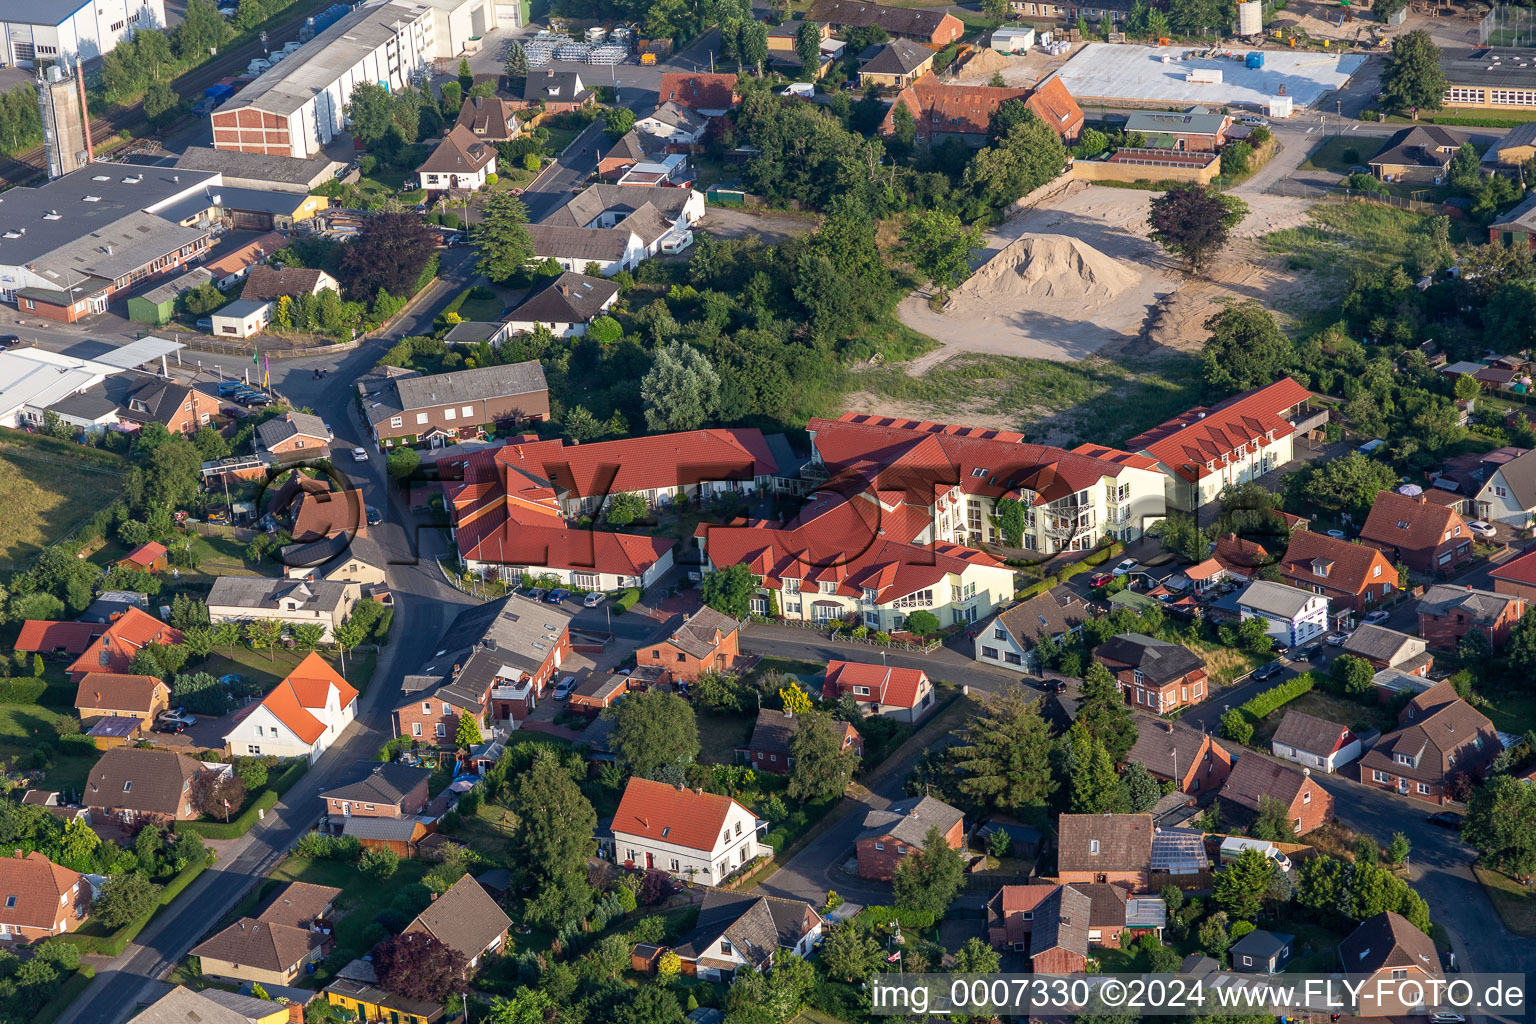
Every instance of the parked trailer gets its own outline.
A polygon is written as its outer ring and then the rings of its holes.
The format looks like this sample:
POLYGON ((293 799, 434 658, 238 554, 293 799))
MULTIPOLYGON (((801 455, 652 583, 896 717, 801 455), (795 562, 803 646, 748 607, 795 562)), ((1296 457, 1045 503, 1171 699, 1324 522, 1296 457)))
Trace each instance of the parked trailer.
POLYGON ((1214 69, 1194 69, 1186 73, 1186 82, 1197 84, 1221 84, 1223 80, 1223 71, 1214 69))

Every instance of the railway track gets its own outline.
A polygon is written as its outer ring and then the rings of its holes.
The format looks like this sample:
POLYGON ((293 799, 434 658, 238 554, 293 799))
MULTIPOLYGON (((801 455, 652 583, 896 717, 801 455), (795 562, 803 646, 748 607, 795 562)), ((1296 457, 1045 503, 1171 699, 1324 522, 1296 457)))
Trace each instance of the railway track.
MULTIPOLYGON (((195 97, 220 79, 241 74, 252 60, 298 37, 308 16, 329 6, 335 0, 300 0, 284 12, 279 22, 266 28, 267 41, 264 45, 258 36, 219 54, 207 63, 186 72, 171 82, 172 88, 180 97, 195 97)), ((89 122, 93 144, 97 145, 125 130, 136 134, 148 125, 141 104, 137 102, 103 117, 95 117, 89 122)), ((0 187, 22 184, 47 172, 45 147, 39 146, 23 153, 0 158, 0 187)))

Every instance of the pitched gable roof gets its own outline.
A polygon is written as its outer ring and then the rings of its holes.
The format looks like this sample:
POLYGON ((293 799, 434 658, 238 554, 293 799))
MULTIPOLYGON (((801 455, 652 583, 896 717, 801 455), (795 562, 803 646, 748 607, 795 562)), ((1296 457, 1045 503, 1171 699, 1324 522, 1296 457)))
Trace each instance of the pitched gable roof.
POLYGON ((1340 959, 1344 970, 1349 973, 1373 973, 1379 970, 1417 968, 1435 977, 1442 977, 1442 971, 1432 939, 1399 914, 1385 912, 1363 920, 1339 946, 1340 959))
POLYGON ((696 851, 712 853, 725 826, 732 807, 738 807, 750 816, 750 811, 730 798, 706 792, 699 792, 633 776, 628 783, 612 823, 613 832, 660 840, 696 851))
POLYGON ((1448 681, 1441 681, 1413 698, 1404 710, 1400 727, 1385 734, 1361 760, 1362 771, 1382 770, 1424 782, 1439 782, 1460 771, 1472 771, 1498 754, 1502 747, 1497 731, 1487 718, 1456 694, 1448 681), (1399 755, 1408 758, 1411 764, 1398 760, 1399 755))
POLYGON ((167 555, 167 548, 159 542, 150 541, 137 546, 119 561, 119 565, 123 562, 129 562, 142 568, 148 568, 157 560, 167 555))
POLYGON ((1058 870, 1064 872, 1119 872, 1147 870, 1151 862, 1153 831, 1151 815, 1144 814, 1062 814, 1058 820, 1058 870), (1098 852, 1093 853, 1095 842, 1098 852))
POLYGON ((1093 651, 1095 659, 1108 663, 1121 664, 1140 671, 1154 685, 1165 685, 1204 668, 1204 662, 1198 655, 1183 646, 1139 634, 1129 633, 1112 637, 1093 651))
POLYGON ((981 135, 988 131, 992 113, 1008 100, 1024 100, 1031 94, 1029 89, 985 86, 969 86, 942 83, 929 71, 898 94, 881 126, 882 134, 895 131, 893 113, 897 105, 906 107, 921 130, 926 132, 981 135))
POLYGON ((702 659, 710 656, 725 638, 738 630, 740 625, 736 620, 706 605, 685 619, 665 642, 695 658, 702 659))
POLYGON ((180 753, 127 747, 120 747, 106 751, 89 772, 82 803, 92 807, 119 808, 174 817, 185 802, 188 784, 202 769, 198 762, 180 753))
POLYGON ((817 0, 804 17, 809 20, 848 27, 860 27, 878 25, 892 35, 905 35, 931 39, 943 29, 948 21, 959 21, 943 10, 902 8, 849 0, 817 0))
POLYGON ((1200 760, 1208 745, 1217 747, 1215 741, 1207 734, 1188 726, 1173 722, 1161 722, 1150 724, 1144 722, 1138 730, 1136 742, 1125 757, 1125 763, 1141 763, 1152 775, 1165 779, 1182 779, 1200 760))
POLYGON ((1499 621, 1511 604, 1521 601, 1519 597, 1480 589, 1447 584, 1436 584, 1426 591, 1418 606, 1418 613, 1441 617, 1454 613, 1464 616, 1471 622, 1481 625, 1491 625, 1499 621))
POLYGON ((169 692, 167 685, 161 680, 152 676, 127 674, 89 672, 84 675, 78 685, 75 707, 137 713, 147 715, 153 708, 157 694, 162 690, 169 692))
POLYGON ((106 631, 107 625, 91 622, 72 622, 41 620, 26 620, 14 645, 14 650, 28 652, 51 652, 58 651, 70 654, 82 654, 106 631))
POLYGON ((511 140, 519 133, 520 125, 514 113, 512 104, 498 97, 469 96, 465 99, 456 123, 467 128, 476 136, 497 141, 511 140))
POLYGON ((1294 433, 1294 427, 1283 415, 1310 397, 1310 392, 1290 377, 1285 377, 1273 384, 1246 392, 1209 407, 1198 407, 1130 439, 1126 446, 1155 458, 1183 479, 1194 482, 1214 473, 1223 471, 1228 458, 1250 444, 1267 442, 1268 437, 1280 438, 1294 433))
POLYGON ((1409 497, 1387 489, 1378 493, 1359 536, 1362 540, 1407 551, 1430 551, 1443 542, 1458 537, 1470 539, 1471 535, 1460 515, 1451 507, 1427 501, 1422 495, 1409 497))
POLYGON ((860 68, 861 73, 868 73, 892 75, 906 75, 933 62, 935 51, 904 39, 896 39, 882 47, 880 51, 860 68))
POLYGON ((1299 770, 1251 753, 1235 761, 1226 782, 1220 792, 1220 798, 1256 812, 1261 798, 1272 797, 1288 808, 1305 788, 1319 788, 1299 770))
POLYGON ((1059 135, 1065 138, 1074 138, 1084 122, 1084 114, 1058 73, 1053 73, 1035 85, 1026 100, 1027 106, 1059 135))
POLYGON ((947 834, 955 825, 963 821, 963 812, 934 797, 922 796, 892 802, 886 810, 872 809, 865 816, 863 828, 857 839, 862 840, 888 836, 908 845, 921 849, 931 828, 938 827, 941 833, 947 834))
POLYGON ((435 173, 460 174, 477 172, 494 161, 497 153, 495 147, 484 141, 468 127, 458 122, 418 168, 420 172, 435 173))
POLYGON ((241 290, 241 298, 268 301, 277 299, 282 296, 302 296, 316 293, 324 285, 334 287, 334 282, 324 270, 299 267, 275 267, 264 263, 252 267, 241 290))
POLYGON ((1359 657, 1391 664, 1405 654, 1408 649, 1421 649, 1423 643, 1418 638, 1378 625, 1366 624, 1357 628, 1346 641, 1343 648, 1345 652, 1359 657))
POLYGON ((136 607, 130 607, 112 620, 67 670, 72 673, 99 671, 126 673, 138 651, 151 644, 171 645, 180 644, 183 639, 181 631, 167 625, 136 607))
POLYGON ((306 492, 300 495, 291 533, 296 542, 310 542, 344 533, 366 537, 367 531, 366 506, 361 488, 337 491, 306 492))
POLYGON ((759 969, 770 960, 778 948, 794 949, 809 931, 821 922, 821 917, 811 905, 801 900, 738 892, 709 887, 705 892, 695 927, 675 949, 679 956, 690 960, 706 956, 715 949, 722 938, 730 942, 735 952, 759 969))
POLYGON ((1418 125, 1399 131, 1386 141, 1381 150, 1369 160, 1369 165, 1405 165, 1443 168, 1449 166, 1455 152, 1468 138, 1463 134, 1432 125, 1418 125))
POLYGON ((319 932, 280 923, 270 923, 245 916, 192 949, 190 953, 201 958, 222 961, 285 974, 307 958, 313 949, 321 944, 322 937, 319 932))
POLYGON ((397 806, 423 781, 430 778, 431 770, 392 762, 359 762, 354 770, 355 775, 352 781, 342 783, 319 794, 322 800, 344 800, 382 805, 397 806))
POLYGON ((298 928, 307 928, 312 922, 323 917, 343 891, 339 888, 298 881, 289 883, 273 895, 265 908, 256 916, 259 921, 275 924, 282 924, 298 928))
POLYGON ((1004 629, 1016 644, 1025 650, 1031 650, 1043 635, 1060 636, 1081 625, 1088 617, 1086 605, 1070 593, 1058 598, 1054 590, 1036 595, 1008 609, 997 616, 994 625, 1004 629))
MULTIPOLYGON (((789 757, 790 741, 803 719, 774 709, 763 708, 758 711, 753 732, 746 749, 754 752, 773 753, 789 757)), ((836 720, 831 724, 844 745, 858 740, 858 733, 850 723, 836 720)))
POLYGON ((1089 896, 1069 885, 1060 885, 1037 906, 1030 941, 1030 953, 1032 957, 1049 950, 1060 949, 1086 957, 1093 904, 1089 896))
POLYGON ((1351 737, 1350 729, 1346 726, 1298 711, 1291 710, 1286 712, 1272 737, 1272 742, 1291 747, 1298 750, 1326 757, 1347 743, 1351 737))
POLYGON ((1379 549, 1310 531, 1297 531, 1292 534, 1280 567, 1283 574, 1306 585, 1319 584, 1354 594, 1362 594, 1368 585, 1385 581, 1396 587, 1396 570, 1379 549))
POLYGON ((511 920, 494 900, 470 874, 466 874, 420 913, 407 930, 424 930, 469 961, 478 957, 511 927, 511 920))
POLYGON ((259 706, 267 710, 305 743, 312 745, 324 735, 329 724, 327 710, 331 695, 334 691, 338 709, 344 710, 358 695, 358 691, 316 653, 311 651, 300 664, 261 701, 259 706))
POLYGON ((600 314, 611 300, 618 295, 619 285, 611 280, 566 271, 540 291, 523 301, 505 318, 512 321, 543 323, 585 323, 600 314))
POLYGON ((916 706, 926 675, 922 670, 909 668, 832 660, 828 664, 823 693, 825 699, 835 699, 845 692, 852 692, 854 687, 868 687, 868 695, 854 694, 857 698, 894 707, 911 708, 916 706))
POLYGON ((52 930, 63 900, 83 879, 82 874, 51 862, 45 854, 33 851, 22 857, 10 856, 0 858, 0 908, 0 923, 52 930))
POLYGON ((693 110, 723 110, 731 108, 736 102, 736 75, 727 73, 689 73, 667 72, 662 75, 658 93, 658 104, 674 103, 693 110))

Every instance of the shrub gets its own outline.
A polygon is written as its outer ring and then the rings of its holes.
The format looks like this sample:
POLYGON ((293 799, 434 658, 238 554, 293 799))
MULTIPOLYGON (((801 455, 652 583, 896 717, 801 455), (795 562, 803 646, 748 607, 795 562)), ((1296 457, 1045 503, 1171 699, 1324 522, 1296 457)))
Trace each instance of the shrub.
POLYGON ((377 881, 383 882, 392 876, 398 868, 399 856, 390 848, 369 848, 363 852, 358 863, 359 869, 377 881))
POLYGON ((615 611, 621 613, 626 612, 632 608, 639 600, 642 592, 637 588, 627 588, 614 602, 615 611))
POLYGON ((1316 675, 1311 672, 1306 672, 1255 696, 1240 706, 1241 710, 1253 720, 1263 719, 1285 704, 1312 690, 1316 682, 1316 675))
POLYGON ((6 680, 0 687, 0 704, 37 704, 46 689, 47 683, 42 678, 19 678, 6 680))
POLYGON ((1221 718, 1221 727, 1223 736, 1241 744, 1246 744, 1252 738, 1254 731, 1254 726, 1243 713, 1241 709, 1229 709, 1221 718))

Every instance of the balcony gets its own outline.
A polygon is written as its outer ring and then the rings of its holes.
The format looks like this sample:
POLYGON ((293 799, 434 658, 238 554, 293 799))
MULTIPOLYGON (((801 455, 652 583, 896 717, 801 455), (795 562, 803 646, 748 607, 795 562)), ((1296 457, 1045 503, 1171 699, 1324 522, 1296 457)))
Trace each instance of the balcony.
POLYGON ((532 691, 531 681, 525 681, 517 684, 504 683, 494 686, 491 691, 492 699, 510 700, 527 698, 532 691))
POLYGON ((799 472, 801 479, 813 482, 825 482, 830 479, 830 472, 821 461, 813 460, 801 465, 799 472))

